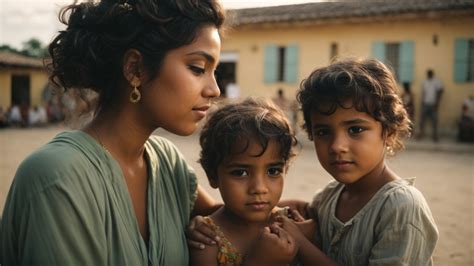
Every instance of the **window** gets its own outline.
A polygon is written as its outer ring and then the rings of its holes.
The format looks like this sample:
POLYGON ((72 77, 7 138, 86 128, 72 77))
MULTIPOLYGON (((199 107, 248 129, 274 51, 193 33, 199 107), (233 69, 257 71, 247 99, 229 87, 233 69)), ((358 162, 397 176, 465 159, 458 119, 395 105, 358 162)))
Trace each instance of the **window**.
POLYGON ((284 47, 279 47, 278 50, 278 76, 277 81, 284 81, 285 65, 285 52, 286 48, 284 47))
POLYGON ((398 43, 387 43, 386 46, 386 61, 392 68, 395 72, 395 77, 399 80, 400 80, 399 73, 399 54, 400 44, 398 43))
POLYGON ((455 44, 454 78, 455 82, 461 83, 462 82, 474 82, 474 39, 467 39, 461 38, 463 39, 456 39, 455 44))
POLYGON ((405 41, 401 42, 392 42, 388 43, 380 42, 374 42, 372 49, 372 55, 376 58, 389 65, 393 68, 395 76, 400 83, 413 81, 414 49, 414 43, 411 41, 405 41))
POLYGON ((298 65, 299 49, 297 45, 280 46, 272 45, 266 45, 264 53, 264 83, 274 83, 278 82, 295 83, 297 82, 298 74, 298 65))

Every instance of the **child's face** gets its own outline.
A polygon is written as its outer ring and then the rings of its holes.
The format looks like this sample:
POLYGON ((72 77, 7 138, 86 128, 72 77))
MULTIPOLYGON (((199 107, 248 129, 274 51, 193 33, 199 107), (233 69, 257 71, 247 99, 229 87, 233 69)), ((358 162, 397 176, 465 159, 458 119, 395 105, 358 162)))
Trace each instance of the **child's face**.
POLYGON ((342 108, 338 108, 332 115, 324 115, 317 112, 312 113, 311 120, 314 143, 319 161, 325 170, 333 176, 338 181, 345 184, 352 184, 374 173, 380 173, 376 170, 384 166, 384 152, 385 144, 382 134, 382 124, 366 113, 357 111, 355 108, 346 109, 342 108))
MULTIPOLYGON (((261 153, 262 149, 259 143, 252 139, 247 150, 243 153, 230 156, 221 163, 217 170, 218 179, 212 186, 218 187, 226 207, 227 211, 247 222, 265 222, 269 217, 271 211, 278 202, 282 192, 284 180, 285 163, 280 154, 280 147, 276 140, 273 139, 269 141, 266 151, 260 156, 255 156, 261 153)), ((238 149, 245 145, 245 141, 239 141, 233 145, 238 149)))

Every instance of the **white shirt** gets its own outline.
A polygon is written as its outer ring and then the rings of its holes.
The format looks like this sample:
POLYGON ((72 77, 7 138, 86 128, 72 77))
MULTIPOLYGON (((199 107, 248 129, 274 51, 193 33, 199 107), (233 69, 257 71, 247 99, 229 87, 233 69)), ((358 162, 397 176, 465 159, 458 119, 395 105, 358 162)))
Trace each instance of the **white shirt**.
POLYGON ((435 78, 431 78, 433 79, 428 79, 423 81, 422 85, 423 97, 423 103, 426 104, 432 105, 436 104, 436 97, 438 92, 443 90, 443 85, 441 81, 435 78))

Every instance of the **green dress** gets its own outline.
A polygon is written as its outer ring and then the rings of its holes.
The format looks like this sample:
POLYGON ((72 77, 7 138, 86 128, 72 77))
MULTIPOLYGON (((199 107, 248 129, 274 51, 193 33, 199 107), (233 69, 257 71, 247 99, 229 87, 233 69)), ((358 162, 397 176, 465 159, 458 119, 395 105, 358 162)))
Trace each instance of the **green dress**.
POLYGON ((197 196, 197 183, 195 174, 174 145, 164 138, 153 136, 145 143, 149 176, 148 180, 147 207, 149 230, 148 247, 141 236, 132 204, 122 172, 118 164, 93 138, 81 131, 73 131, 59 134, 49 143, 28 157, 20 166, 15 176, 7 198, 1 223, 0 238, 0 265, 184 265, 188 265, 189 258, 184 230, 189 220, 191 211, 197 196))

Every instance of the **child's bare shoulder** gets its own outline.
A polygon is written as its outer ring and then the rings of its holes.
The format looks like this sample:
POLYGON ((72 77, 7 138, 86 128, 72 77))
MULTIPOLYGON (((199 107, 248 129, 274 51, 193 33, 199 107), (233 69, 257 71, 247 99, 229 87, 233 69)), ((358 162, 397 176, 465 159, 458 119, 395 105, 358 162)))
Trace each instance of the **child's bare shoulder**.
POLYGON ((190 251, 190 265, 201 266, 199 265, 206 266, 211 266, 218 265, 217 262, 218 246, 216 245, 210 245, 212 246, 207 245, 204 249, 197 249, 191 248, 190 251))

